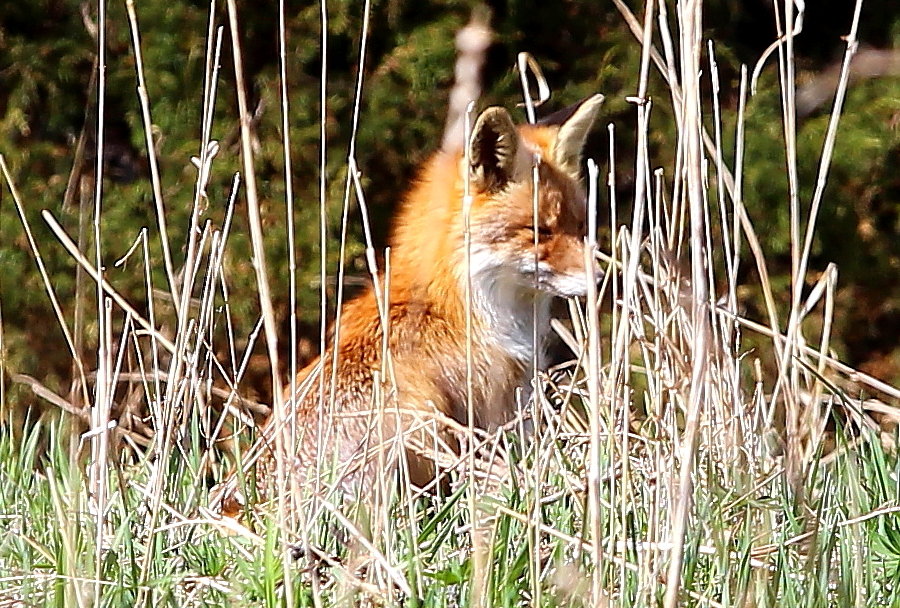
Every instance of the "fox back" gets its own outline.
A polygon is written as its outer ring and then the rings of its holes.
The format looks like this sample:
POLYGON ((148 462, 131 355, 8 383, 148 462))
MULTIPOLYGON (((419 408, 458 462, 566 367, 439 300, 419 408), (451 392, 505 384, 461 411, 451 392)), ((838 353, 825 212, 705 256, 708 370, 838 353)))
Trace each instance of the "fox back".
POLYGON ((584 295, 595 271, 585 272, 583 250, 586 216, 585 190, 579 178, 582 149, 603 98, 597 94, 566 113, 560 123, 515 126, 507 111, 493 106, 476 119, 465 150, 437 152, 425 165, 403 201, 391 237, 389 290, 381 300, 372 287, 343 307, 328 351, 298 375, 295 394, 286 394, 288 420, 270 420, 263 431, 270 447, 257 468, 261 495, 268 496, 275 460, 272 436, 287 424, 296 429, 297 441, 283 456, 300 488, 311 478, 311 471, 333 470, 347 487, 368 488, 377 472, 406 454, 413 483, 424 484, 434 477, 435 453, 456 451, 453 431, 468 424, 468 385, 470 381, 474 425, 489 432, 515 417, 517 390, 528 390, 536 354, 538 362, 549 333, 549 309, 552 298, 584 295), (321 383, 311 378, 315 369, 324 376, 321 383))

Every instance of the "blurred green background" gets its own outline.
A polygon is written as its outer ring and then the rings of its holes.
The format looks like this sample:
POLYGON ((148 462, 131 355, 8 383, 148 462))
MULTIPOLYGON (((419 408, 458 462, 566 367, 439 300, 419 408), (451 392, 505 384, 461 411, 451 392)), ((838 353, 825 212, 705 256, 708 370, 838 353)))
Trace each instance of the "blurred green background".
MULTIPOLYGON (((69 323, 74 313, 75 265, 40 218, 41 209, 50 209, 72 236, 78 232, 80 196, 92 204, 96 94, 93 84, 97 7, 72 0, 5 1, 0 11, 0 144, 69 323), (82 131, 86 144, 82 167, 85 189, 63 204, 82 131)), ((840 269, 834 347, 841 358, 888 381, 900 382, 900 60, 893 51, 879 76, 854 80, 847 99, 813 250, 810 284, 830 261, 840 269)), ((373 1, 357 151, 378 245, 384 244, 392 211, 419 163, 440 144, 455 61, 454 35, 471 17, 471 2, 373 1)), ((539 61, 554 92, 547 113, 597 91, 608 96, 601 120, 617 124, 619 212, 626 215, 633 188, 634 108, 623 99, 636 92, 640 50, 617 10, 607 2, 488 2, 495 39, 486 59, 483 103, 512 106, 522 98, 513 65, 518 51, 528 51, 539 61)), ((175 266, 182 265, 196 172, 189 160, 199 149, 209 2, 194 1, 135 2, 175 266)), ((126 253, 143 225, 150 228, 156 286, 165 286, 135 75, 135 63, 124 2, 109 4, 103 244, 109 280, 142 310, 146 300, 140 263, 113 269, 112 262, 126 253)), ((298 258, 298 312, 302 333, 317 344, 319 308, 320 5, 287 3, 288 73, 298 258)), ((245 70, 255 122, 256 164, 276 310, 287 337, 288 299, 286 231, 278 68, 278 4, 238 2, 245 70)), ((72 363, 5 184, 0 199, 0 302, 7 373, 29 373, 59 392, 68 390, 72 363)), ((744 200, 762 242, 781 307, 788 303, 790 263, 788 199, 777 65, 775 56, 765 66, 756 96, 748 101, 744 200)), ((327 153, 329 272, 334 277, 363 11, 362 2, 328 1, 327 153)), ((800 201, 806 218, 830 111, 829 72, 841 58, 852 15, 852 0, 808 4, 804 31, 796 40, 798 87, 823 86, 828 94, 822 105, 803 107, 798 126, 800 201)), ((731 165, 741 64, 752 66, 776 36, 772 3, 762 0, 722 0, 705 2, 705 36, 715 41, 721 80, 726 160, 731 165)), ((239 169, 239 135, 225 2, 215 2, 215 22, 225 25, 220 77, 212 135, 222 146, 208 190, 210 201, 202 219, 222 224, 234 171, 239 169)), ((252 331, 258 312, 244 200, 239 201, 227 262, 234 325, 240 342, 252 331)), ((895 0, 870 0, 864 4, 859 37, 863 50, 900 50, 900 16, 895 0)), ((655 101, 651 129, 651 165, 671 168, 675 142, 670 97, 652 67, 650 89, 655 101)), ((764 319, 752 262, 744 261, 741 309, 751 318, 764 319)), ((365 278, 357 210, 352 212, 348 274, 365 278)), ((91 348, 96 332, 94 305, 90 299, 84 336, 87 368, 96 366, 91 348)), ((605 170, 605 131, 601 128, 590 149, 605 170)), ((247 389, 265 399, 267 391, 250 376, 247 389)), ((643 4, 628 0, 634 13, 642 16, 643 4)), ((668 3, 674 32, 675 6, 668 3)))

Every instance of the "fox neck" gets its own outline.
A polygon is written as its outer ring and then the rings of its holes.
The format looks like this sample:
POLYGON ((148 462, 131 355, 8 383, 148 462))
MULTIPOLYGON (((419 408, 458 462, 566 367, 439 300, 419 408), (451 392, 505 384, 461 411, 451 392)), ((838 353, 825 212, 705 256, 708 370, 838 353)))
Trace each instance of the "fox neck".
POLYGON ((407 199, 393 235, 393 272, 399 274, 392 284, 397 287, 406 286, 413 298, 425 301, 436 310, 463 335, 467 325, 465 316, 467 284, 471 276, 473 325, 473 341, 476 345, 506 356, 527 367, 532 363, 535 352, 541 353, 548 323, 551 297, 527 285, 484 244, 473 243, 468 257, 465 251, 462 214, 463 182, 459 174, 460 158, 458 154, 438 153, 427 165, 418 184, 407 199))

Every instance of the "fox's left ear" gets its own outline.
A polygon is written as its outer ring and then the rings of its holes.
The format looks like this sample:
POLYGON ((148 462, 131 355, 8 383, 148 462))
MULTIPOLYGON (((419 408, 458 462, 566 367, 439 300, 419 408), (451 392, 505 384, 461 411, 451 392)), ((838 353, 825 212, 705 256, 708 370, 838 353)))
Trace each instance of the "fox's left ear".
POLYGON ((484 191, 495 192, 504 187, 514 176, 519 145, 518 133, 510 115, 503 107, 489 107, 478 117, 472 131, 469 142, 469 159, 471 176, 477 188, 484 191))
POLYGON ((557 114, 566 114, 561 122, 557 136, 552 148, 553 160, 557 166, 575 177, 580 174, 582 153, 586 140, 596 118, 604 98, 600 93, 587 98, 575 107, 564 110, 557 114))

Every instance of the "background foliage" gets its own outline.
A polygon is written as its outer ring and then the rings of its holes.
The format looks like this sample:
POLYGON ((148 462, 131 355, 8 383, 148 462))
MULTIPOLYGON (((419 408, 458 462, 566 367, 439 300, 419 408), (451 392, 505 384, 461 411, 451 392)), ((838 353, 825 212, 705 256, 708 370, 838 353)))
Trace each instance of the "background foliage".
MULTIPOLYGON (((60 300, 71 303, 75 288, 74 264, 42 222, 39 211, 49 208, 71 234, 77 233, 81 197, 91 205, 96 91, 93 84, 96 7, 72 0, 7 3, 0 13, 0 151, 10 165, 60 300), (86 176, 83 191, 63 201, 73 168, 86 176), (75 152, 80 137, 86 137, 85 156, 77 167, 75 152)), ((891 382, 900 379, 900 214, 900 131, 900 79, 896 76, 854 81, 847 100, 814 249, 812 277, 833 260, 840 268, 835 347, 842 358, 891 382)), ((379 244, 385 244, 391 212, 416 167, 439 143, 453 74, 455 33, 467 22, 473 5, 467 1, 374 1, 356 151, 379 244)), ((626 214, 632 185, 628 157, 634 112, 624 98, 635 92, 640 49, 611 3, 575 2, 536 3, 514 0, 488 2, 496 35, 484 73, 484 102, 511 106, 520 99, 518 80, 511 69, 518 51, 527 50, 539 60, 555 93, 551 111, 598 90, 608 96, 603 121, 617 124, 619 202, 626 214)), ((136 3, 168 222, 177 267, 181 264, 196 173, 188 158, 197 156, 209 3, 186 0, 136 3)), ((110 281, 137 303, 142 300, 141 274, 111 265, 129 249, 141 226, 150 226, 155 259, 160 259, 142 124, 135 89, 135 64, 123 2, 109 4, 103 251, 110 281)), ((319 142, 320 7, 302 2, 288 11, 290 118, 300 267, 297 314, 315 343, 319 319, 319 142)), ((288 319, 286 232, 278 70, 276 8, 243 1, 241 36, 255 122, 257 172, 279 319, 288 319)), ((55 389, 66 390, 71 362, 50 309, 10 198, 0 197, 0 301, 8 371, 32 374, 55 389)), ((765 65, 757 94, 748 103, 744 201, 760 235, 782 304, 788 302, 790 267, 787 184, 778 94, 776 60, 765 65)), ((336 240, 344 191, 362 13, 361 3, 328 2, 327 197, 329 236, 336 240)), ((724 0, 706 3, 708 37, 729 42, 717 47, 727 141, 733 138, 741 64, 752 66, 776 35, 771 3, 724 0)), ((216 5, 216 23, 226 23, 213 136, 228 153, 217 162, 205 217, 220 224, 237 163, 239 138, 227 26, 223 6, 216 5)), ((805 28, 797 40, 801 84, 814 81, 840 58, 854 3, 844 0, 838 3, 808 3, 805 28)), ((250 333, 258 313, 254 293, 245 215, 236 215, 230 260, 235 324, 250 333)), ((900 48, 900 17, 891 0, 870 0, 864 4, 859 40, 875 48, 900 48)), ((799 183, 812 186, 831 107, 826 103, 799 120, 799 183)), ((656 94, 652 164, 670 166, 672 111, 658 75, 651 74, 651 92, 656 94)), ((350 275, 364 276, 357 221, 351 221, 350 275)), ((743 305, 751 317, 763 317, 755 289, 745 289, 743 305)), ((593 140, 595 155, 604 162, 605 131, 593 140)), ((329 274, 335 275, 336 246, 329 243, 329 274)), ((807 204, 813 194, 806 188, 799 195, 807 204)), ((165 280, 161 267, 154 282, 165 280)), ((643 6, 630 2, 637 15, 643 6)))

